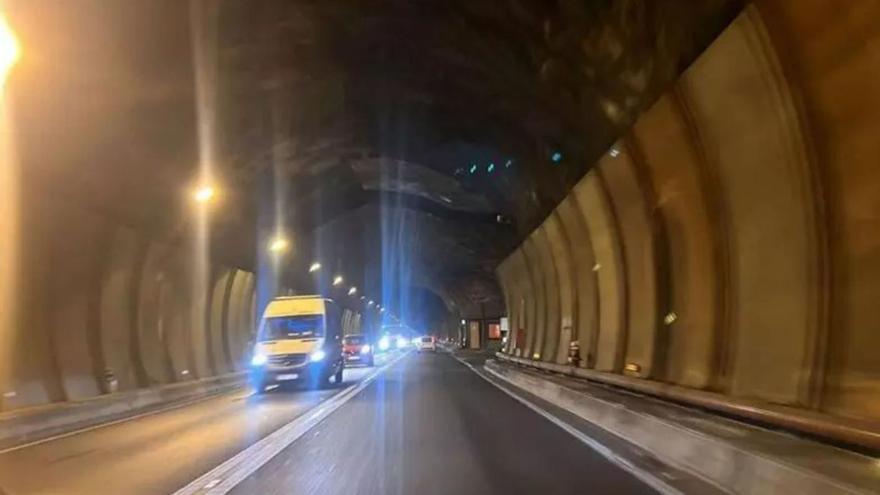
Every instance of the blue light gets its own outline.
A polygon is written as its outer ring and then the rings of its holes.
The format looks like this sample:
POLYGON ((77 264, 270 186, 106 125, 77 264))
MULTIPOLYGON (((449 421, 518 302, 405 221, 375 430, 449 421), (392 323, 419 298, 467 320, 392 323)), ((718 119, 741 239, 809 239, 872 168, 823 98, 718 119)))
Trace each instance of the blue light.
POLYGON ((494 168, 495 168, 495 164, 491 162, 487 168, 487 172, 489 173, 493 172, 494 168))
POLYGON ((551 159, 554 163, 558 163, 562 160, 563 156, 559 151, 555 152, 551 155, 551 159))
POLYGON ((473 163, 470 169, 470 174, 474 174, 475 173, 477 169, 477 165, 473 163))

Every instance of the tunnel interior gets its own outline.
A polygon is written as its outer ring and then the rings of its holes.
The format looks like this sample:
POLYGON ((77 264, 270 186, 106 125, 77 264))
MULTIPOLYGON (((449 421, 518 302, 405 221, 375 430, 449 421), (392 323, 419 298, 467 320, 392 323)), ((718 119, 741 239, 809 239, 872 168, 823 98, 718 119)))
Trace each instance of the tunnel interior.
POLYGON ((378 324, 405 321, 424 330, 458 328, 458 321, 507 317, 511 330, 502 352, 518 359, 563 365, 574 343, 581 367, 605 374, 821 413, 874 425, 880 416, 874 307, 878 260, 874 122, 880 110, 865 82, 873 79, 871 43, 847 44, 847 30, 862 40, 876 39, 866 18, 813 4, 801 10, 778 0, 685 2, 492 0, 252 1, 49 2, 7 1, 7 15, 26 51, 4 87, 4 124, 15 146, 4 148, 3 223, 0 348, 1 410, 94 397, 108 392, 102 376, 113 373, 124 390, 244 370, 256 320, 267 297, 318 292, 366 308, 378 324), (209 178, 218 196, 203 210, 193 204, 192 189, 209 178), (282 256, 270 251, 280 235, 288 243, 282 256))

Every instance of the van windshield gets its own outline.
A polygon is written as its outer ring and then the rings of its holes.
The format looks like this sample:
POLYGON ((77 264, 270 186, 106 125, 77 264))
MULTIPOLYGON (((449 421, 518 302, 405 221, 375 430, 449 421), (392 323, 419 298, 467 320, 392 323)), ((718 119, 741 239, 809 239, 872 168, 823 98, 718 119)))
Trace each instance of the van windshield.
POLYGON ((322 337, 324 333, 324 320, 323 315, 300 315, 298 316, 289 316, 268 318, 264 322, 264 326, 261 340, 275 340, 322 337))

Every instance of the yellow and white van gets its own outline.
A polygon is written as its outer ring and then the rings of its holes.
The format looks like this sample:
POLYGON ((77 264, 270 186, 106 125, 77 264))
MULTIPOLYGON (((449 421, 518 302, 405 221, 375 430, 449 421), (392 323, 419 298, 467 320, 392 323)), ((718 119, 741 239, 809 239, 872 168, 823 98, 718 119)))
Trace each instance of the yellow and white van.
POLYGON ((344 364, 342 352, 342 310, 331 300, 316 295, 306 296, 280 297, 272 300, 267 306, 260 321, 255 348, 251 363, 252 381, 258 393, 264 392, 269 385, 300 381, 320 386, 329 386, 331 377, 335 377, 335 383, 342 384, 344 364))

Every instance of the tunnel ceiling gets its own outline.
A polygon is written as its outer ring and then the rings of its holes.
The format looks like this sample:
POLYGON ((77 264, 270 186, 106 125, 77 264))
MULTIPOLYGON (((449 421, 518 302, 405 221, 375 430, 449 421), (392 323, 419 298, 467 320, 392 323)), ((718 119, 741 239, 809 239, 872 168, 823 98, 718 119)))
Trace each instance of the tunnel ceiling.
MULTIPOLYGON (((282 169, 289 190, 287 212, 297 232, 307 232, 334 218, 375 203, 425 216, 419 239, 430 239, 431 275, 447 274, 444 284, 484 279, 514 245, 533 229, 632 121, 720 31, 739 9, 738 1, 712 1, 380 0, 372 1, 322 0, 318 1, 224 1, 217 14, 220 121, 226 164, 248 181, 275 165, 282 169)), ((489 282, 485 297, 498 296, 489 282)))

